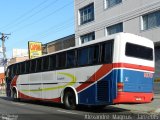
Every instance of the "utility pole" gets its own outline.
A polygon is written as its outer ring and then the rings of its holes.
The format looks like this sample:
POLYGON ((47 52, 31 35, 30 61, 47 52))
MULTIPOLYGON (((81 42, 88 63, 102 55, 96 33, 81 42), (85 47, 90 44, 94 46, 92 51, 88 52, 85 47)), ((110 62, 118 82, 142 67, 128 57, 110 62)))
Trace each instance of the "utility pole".
POLYGON ((6 37, 8 40, 8 35, 12 35, 10 34, 8 34, 0 33, 2 36, 0 39, 2 40, 2 45, 3 59, 4 68, 4 72, 5 74, 7 60, 6 55, 5 41, 6 37))

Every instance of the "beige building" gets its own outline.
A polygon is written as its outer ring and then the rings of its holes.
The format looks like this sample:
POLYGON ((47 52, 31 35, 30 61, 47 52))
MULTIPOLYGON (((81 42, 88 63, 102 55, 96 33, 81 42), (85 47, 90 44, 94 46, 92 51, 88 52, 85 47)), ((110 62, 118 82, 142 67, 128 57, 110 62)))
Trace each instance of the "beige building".
POLYGON ((50 53, 64 49, 75 46, 75 35, 73 34, 56 40, 50 42, 42 45, 42 50, 43 48, 42 52, 43 54, 47 54, 50 53))
POLYGON ((28 56, 25 56, 21 57, 17 57, 11 58, 9 62, 8 61, 8 65, 14 64, 15 63, 24 61, 29 59, 29 57, 28 56))

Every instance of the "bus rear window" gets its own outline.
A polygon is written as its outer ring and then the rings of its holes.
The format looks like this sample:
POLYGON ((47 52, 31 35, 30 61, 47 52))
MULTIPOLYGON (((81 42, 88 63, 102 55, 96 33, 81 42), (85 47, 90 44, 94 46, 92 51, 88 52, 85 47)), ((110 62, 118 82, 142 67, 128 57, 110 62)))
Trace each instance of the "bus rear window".
POLYGON ((153 60, 153 49, 151 48, 139 45, 130 43, 126 43, 126 51, 125 52, 126 56, 138 58, 148 60, 153 60))

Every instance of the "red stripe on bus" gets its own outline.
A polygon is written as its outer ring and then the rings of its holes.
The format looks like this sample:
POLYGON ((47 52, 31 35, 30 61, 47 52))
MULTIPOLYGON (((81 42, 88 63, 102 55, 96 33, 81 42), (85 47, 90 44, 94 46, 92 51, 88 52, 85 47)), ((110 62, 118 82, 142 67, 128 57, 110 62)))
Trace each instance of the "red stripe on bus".
POLYGON ((148 103, 152 101, 153 97, 154 94, 152 93, 141 93, 127 92, 118 92, 117 98, 113 100, 113 103, 117 104, 124 103, 148 103))
POLYGON ((130 64, 126 63, 113 63, 113 68, 128 68, 140 70, 144 70, 154 72, 155 71, 154 67, 150 67, 141 65, 130 64))
POLYGON ((11 84, 12 88, 14 85, 15 87, 17 82, 18 76, 14 76, 13 81, 12 79, 11 84))
POLYGON ((60 97, 51 99, 39 98, 29 96, 24 94, 19 91, 18 94, 20 99, 21 98, 31 100, 40 100, 45 101, 56 102, 60 103, 61 102, 61 98, 60 97))
POLYGON ((104 65, 94 74, 86 81, 85 82, 87 83, 84 83, 76 88, 77 92, 78 92, 87 87, 91 85, 92 84, 94 84, 92 83, 98 80, 105 75, 110 71, 112 70, 112 64, 106 64, 104 65))
MULTIPOLYGON (((141 70, 152 71, 153 73, 155 69, 152 67, 145 66, 132 64, 124 63, 115 63, 111 64, 105 64, 95 73, 86 81, 84 81, 86 82, 82 84, 76 88, 77 92, 78 92, 88 87, 92 84, 97 81, 104 76, 114 68, 127 68, 141 70)), ((16 81, 17 83, 18 76, 15 76, 13 80, 12 81, 11 85, 14 86, 16 86, 16 81)), ((50 101, 59 102, 61 101, 60 98, 57 98, 53 99, 46 99, 48 101, 48 100, 50 101)), ((37 101, 37 98, 33 98, 25 95, 21 93, 19 93, 22 97, 26 98, 30 97, 28 98, 36 99, 37 101)), ((45 100, 45 99, 41 99, 41 100, 45 100)))
POLYGON ((154 72, 155 68, 154 70, 154 67, 150 67, 141 65, 130 64, 126 63, 115 63, 111 64, 106 64, 104 65, 94 74, 86 81, 84 81, 86 82, 82 84, 76 88, 77 92, 78 92, 84 89, 92 84, 96 81, 98 80, 105 75, 114 68, 127 68, 140 70, 144 70, 154 72))

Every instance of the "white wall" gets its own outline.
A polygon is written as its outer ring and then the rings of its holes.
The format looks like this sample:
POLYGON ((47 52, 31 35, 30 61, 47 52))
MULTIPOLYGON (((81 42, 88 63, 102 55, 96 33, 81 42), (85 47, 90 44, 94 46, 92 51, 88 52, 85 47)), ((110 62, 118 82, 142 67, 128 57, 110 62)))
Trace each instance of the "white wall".
POLYGON ((0 67, 0 73, 4 73, 4 67, 0 67))
POLYGON ((104 0, 75 0, 75 29, 76 45, 79 44, 79 37, 87 33, 95 31, 95 39, 97 39, 106 36, 105 32, 105 28, 107 27, 118 23, 123 22, 124 29, 124 32, 127 32, 140 35, 141 36, 146 37, 154 41, 155 42, 160 41, 159 36, 160 31, 160 27, 144 31, 141 30, 141 16, 147 13, 149 13, 155 11, 160 10, 160 0, 123 0, 123 2, 113 7, 106 9, 105 10, 104 4, 104 0), (78 22, 78 11, 83 7, 91 3, 94 3, 95 13, 95 20, 91 22, 87 23, 83 25, 79 25, 78 22))

